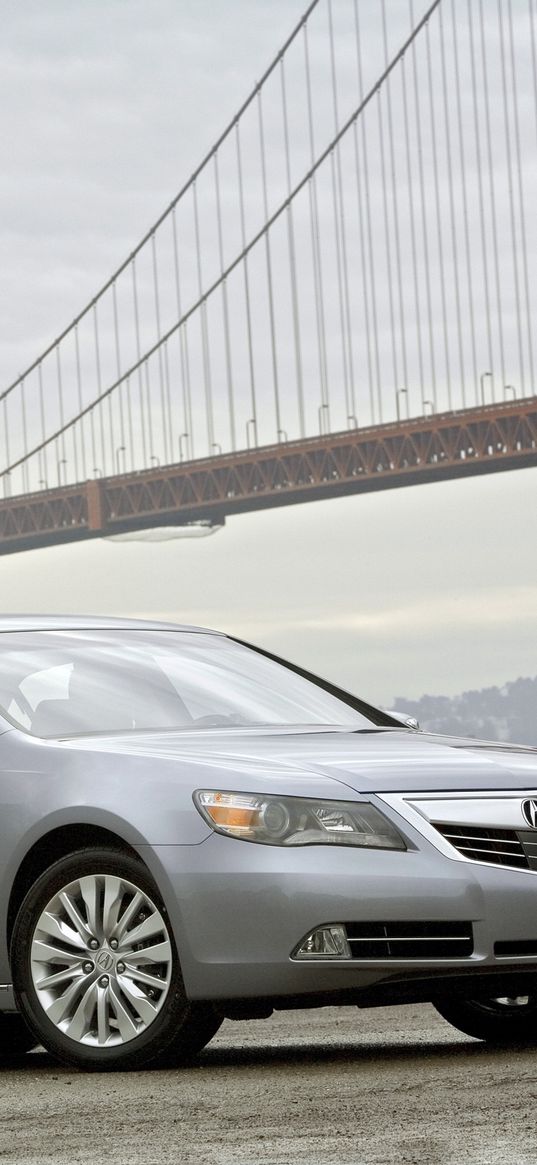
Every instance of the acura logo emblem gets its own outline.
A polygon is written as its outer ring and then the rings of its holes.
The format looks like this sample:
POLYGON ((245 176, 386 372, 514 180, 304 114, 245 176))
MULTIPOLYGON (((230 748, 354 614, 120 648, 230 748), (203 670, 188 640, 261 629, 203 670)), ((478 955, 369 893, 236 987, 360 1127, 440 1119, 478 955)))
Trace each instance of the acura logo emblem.
POLYGON ((533 829, 537 829, 537 799, 527 799, 522 804, 522 813, 528 823, 533 829))
POLYGON ((113 965, 114 960, 112 956, 106 951, 102 951, 96 960, 97 965, 101 970, 106 971, 110 970, 113 965))

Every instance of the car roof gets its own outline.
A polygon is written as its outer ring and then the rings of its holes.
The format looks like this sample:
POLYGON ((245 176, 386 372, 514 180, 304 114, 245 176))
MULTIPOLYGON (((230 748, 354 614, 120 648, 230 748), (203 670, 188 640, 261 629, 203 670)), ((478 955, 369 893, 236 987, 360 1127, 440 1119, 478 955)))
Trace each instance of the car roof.
POLYGON ((110 616, 46 615, 14 614, 12 615, 0 615, 0 633, 45 630, 150 630, 164 630, 216 635, 223 633, 202 627, 150 620, 132 619, 110 616))

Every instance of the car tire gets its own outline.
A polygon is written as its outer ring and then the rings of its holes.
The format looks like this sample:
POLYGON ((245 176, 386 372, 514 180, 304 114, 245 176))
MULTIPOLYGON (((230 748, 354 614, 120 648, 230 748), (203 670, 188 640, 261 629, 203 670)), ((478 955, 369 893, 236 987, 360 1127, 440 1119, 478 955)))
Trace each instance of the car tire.
POLYGON ((2 1013, 0 1017, 0 1062, 22 1056, 36 1046, 37 1040, 21 1016, 14 1013, 2 1013))
POLYGON ((168 1067, 178 1066, 188 1063, 196 1057, 210 1041, 220 1028, 223 1022, 223 1017, 218 1015, 211 1004, 199 1003, 190 1003, 190 1010, 189 1015, 179 1035, 158 1058, 158 1065, 168 1067))
POLYGON ((29 890, 16 916, 11 945, 12 970, 17 1005, 39 1043, 60 1060, 86 1070, 124 1070, 140 1067, 162 1056, 171 1045, 180 1050, 182 1041, 188 1057, 205 1042, 200 1019, 186 997, 177 950, 165 906, 155 884, 144 864, 133 856, 115 849, 89 848, 65 856, 45 871, 29 890))
POLYGON ((434 1004, 440 1015, 461 1032, 478 1039, 497 1044, 509 1045, 537 1043, 537 995, 526 996, 468 999, 445 999, 435 1000, 434 1004))

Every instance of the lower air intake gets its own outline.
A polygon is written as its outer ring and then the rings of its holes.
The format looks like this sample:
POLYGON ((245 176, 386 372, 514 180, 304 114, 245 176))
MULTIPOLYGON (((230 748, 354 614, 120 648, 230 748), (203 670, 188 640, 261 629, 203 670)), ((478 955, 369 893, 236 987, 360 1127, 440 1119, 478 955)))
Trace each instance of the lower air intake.
POLYGON ((432 922, 428 921, 412 922, 346 922, 347 937, 353 959, 393 960, 424 959, 450 959, 466 957, 473 953, 473 931, 471 922, 432 922))
POLYGON ((494 953, 496 957, 533 957, 537 956, 537 940, 533 939, 521 939, 514 941, 499 941, 494 944, 494 953))

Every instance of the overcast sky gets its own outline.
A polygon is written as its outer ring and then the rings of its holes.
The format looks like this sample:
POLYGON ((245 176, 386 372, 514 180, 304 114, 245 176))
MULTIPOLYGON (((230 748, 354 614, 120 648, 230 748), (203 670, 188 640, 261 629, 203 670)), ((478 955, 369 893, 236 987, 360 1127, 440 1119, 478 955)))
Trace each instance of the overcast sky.
MULTIPOLYGON (((94 542, 0 558, 0 604, 5 611, 66 611, 162 617, 216 626, 257 642, 323 673, 382 704, 397 696, 456 692, 537 673, 537 605, 534 501, 537 469, 306 505, 233 518, 224 530, 207 540, 148 545, 94 542)), ((55 0, 3 1, 0 55, 0 131, 4 154, 0 183, 0 347, 3 383, 62 327, 131 248, 183 182, 252 86, 304 8, 304 0, 195 0, 55 0)))

